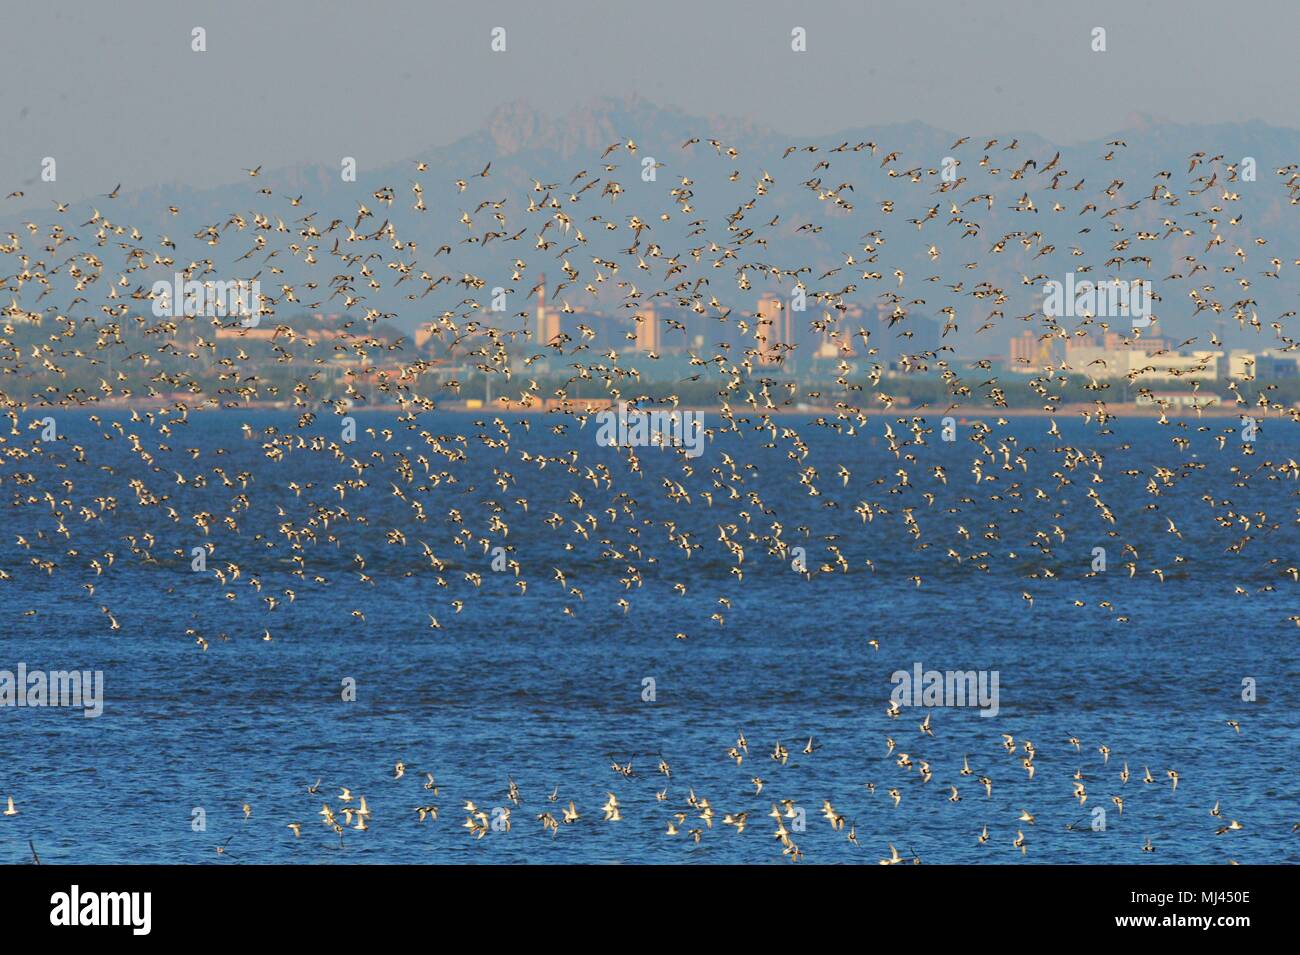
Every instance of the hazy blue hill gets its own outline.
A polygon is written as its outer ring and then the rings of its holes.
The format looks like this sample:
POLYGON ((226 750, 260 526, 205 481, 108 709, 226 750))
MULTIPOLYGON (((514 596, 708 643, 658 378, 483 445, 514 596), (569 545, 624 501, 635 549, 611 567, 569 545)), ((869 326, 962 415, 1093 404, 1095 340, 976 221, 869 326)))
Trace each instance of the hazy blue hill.
MULTIPOLYGON (((1086 261, 1099 273, 1116 237, 1096 214, 1082 220, 1075 210, 1085 201, 1119 206, 1149 197, 1160 170, 1172 172, 1171 189, 1181 194, 1206 165, 1188 175, 1188 157, 1198 152, 1236 163, 1246 154, 1258 160, 1258 182, 1232 185, 1242 199, 1217 219, 1240 213, 1250 236, 1266 235, 1272 253, 1291 259, 1300 244, 1298 221, 1277 169, 1300 159, 1300 132, 1256 122, 1208 126, 1175 125, 1136 115, 1114 136, 1065 148, 1025 134, 1014 151, 1005 148, 1015 136, 967 132, 972 140, 953 150, 954 133, 917 123, 850 129, 827 137, 792 137, 734 117, 701 118, 636 99, 597 99, 556 118, 516 101, 487 115, 480 131, 442 148, 375 168, 359 155, 357 183, 342 182, 337 161, 275 169, 213 189, 167 186, 74 204, 65 221, 77 225, 93 205, 119 223, 139 226, 149 241, 165 233, 179 244, 178 261, 212 259, 221 274, 249 274, 260 256, 237 262, 253 241, 226 224, 233 213, 268 212, 296 230, 299 217, 313 209, 322 232, 336 218, 352 226, 360 202, 375 214, 357 229, 366 234, 391 219, 401 239, 419 242, 419 253, 406 257, 433 274, 481 274, 491 285, 504 284, 515 256, 526 259, 530 277, 561 263, 531 247, 542 217, 524 212, 536 182, 551 186, 590 243, 572 255, 580 269, 595 255, 614 258, 632 242, 628 229, 607 232, 587 220, 596 213, 621 224, 634 214, 652 224, 645 238, 673 252, 709 241, 735 243, 724 219, 755 197, 755 184, 765 170, 777 181, 741 228, 762 229, 775 212, 782 216, 765 246, 744 245, 734 264, 806 268, 803 279, 810 289, 842 290, 851 283, 864 303, 889 287, 893 267, 922 278, 937 273, 944 284, 988 279, 1014 292, 997 331, 997 349, 1015 329, 1009 320, 1036 310, 1041 299, 1022 287, 1023 276, 1060 273, 1086 261), (529 227, 522 242, 496 242, 485 251, 462 241, 471 233, 456 221, 484 200, 505 200, 508 233, 529 227), (843 265, 871 229, 882 229, 889 241, 876 265, 886 280, 864 283, 857 267, 818 281, 823 272, 843 265), (1013 241, 999 257, 988 250, 1004 233, 1041 230, 1058 251, 1049 259, 1036 259, 1013 241), (995 197, 990 210, 983 202, 961 208, 982 227, 979 238, 960 240, 959 226, 947 227, 949 204, 989 192, 995 197), (940 164, 949 154, 960 159, 965 182, 956 193, 938 193, 940 164), (572 178, 580 169, 603 181, 577 204, 567 203, 572 178), (844 184, 852 215, 818 199, 818 192, 844 184), (1041 171, 1059 147, 1064 175, 1055 194, 1041 171), (679 214, 668 193, 690 179, 692 216, 679 214), (654 183, 641 182, 639 159, 648 156, 663 164, 654 183), (617 168, 607 173, 600 157, 608 146, 636 140, 636 158, 621 148, 607 158, 617 168), (224 230, 218 248, 192 238, 208 224, 224 230), (1041 210, 1034 215, 1010 208, 1028 190, 1041 210), (411 183, 422 182, 428 212, 414 211, 411 183), (937 218, 919 231, 907 223, 937 205, 937 218), (617 203, 599 194, 610 179, 626 190, 617 203), (996 178, 979 166, 985 140, 1000 140, 987 153, 996 178), (832 153, 837 145, 874 142, 878 149, 832 153), (391 209, 372 198, 384 186, 396 192, 391 209), (688 221, 708 220, 708 233, 690 237, 688 221), (734 159, 706 143, 710 137, 740 152, 734 159), (1031 158, 1038 163, 1015 182, 1009 174, 1031 158), (1113 203, 1100 193, 1115 180, 1123 182, 1113 203), (934 265, 925 250, 937 241, 945 255, 934 265), (788 145, 819 147, 782 159, 788 145), (454 247, 452 257, 431 258, 443 242, 454 247), (1070 211, 1053 215, 1048 207, 1059 197, 1070 211), (896 210, 886 218, 879 204, 892 198, 896 210), (1107 147, 1108 139, 1124 140, 1128 148, 1107 147), (452 184, 461 178, 470 183, 463 194, 452 184), (921 184, 901 174, 919 169, 921 184), (883 158, 894 151, 899 157, 882 169, 883 158), (416 172, 415 159, 428 162, 427 172, 416 172), (490 161, 489 178, 473 178, 490 161), (962 267, 974 260, 982 263, 975 273, 962 267), (1086 254, 1071 259, 1071 244, 1086 254), (1067 189, 1085 179, 1081 192, 1067 189), (682 149, 688 137, 702 141, 682 149)), ((1179 268, 1179 258, 1203 253, 1209 226, 1189 213, 1209 210, 1222 198, 1220 185, 1175 207, 1147 202, 1116 217, 1129 230, 1161 230, 1165 217, 1198 230, 1195 238, 1133 244, 1123 254, 1153 256, 1149 273, 1127 266, 1123 274, 1160 279, 1179 268)), ((398 315, 405 328, 459 304, 466 291, 449 283, 412 306, 403 289, 369 293, 366 304, 398 315)), ((1297 305, 1295 283, 1259 280, 1265 261, 1257 254, 1247 267, 1262 320, 1297 305)), ((926 298, 925 312, 953 303, 963 323, 981 324, 989 310, 969 297, 945 297, 908 281, 908 292, 926 298)), ((727 269, 709 274, 711 292, 744 309, 767 286, 757 273, 753 293, 740 296, 727 269)), ((1194 333, 1195 326, 1178 316, 1186 309, 1184 281, 1163 307, 1169 334, 1194 333)), ((1218 275, 1219 295, 1228 304, 1241 295, 1218 275)), ((990 350, 965 330, 957 340, 965 349, 990 350)), ((390 244, 360 243, 348 249, 391 253, 390 244)), ((492 223, 486 210, 474 217, 478 236, 492 223)), ((325 253, 345 231, 342 227, 319 243, 325 253)), ((36 213, 9 216, 11 232, 36 213)), ((296 265, 282 254, 277 264, 291 271, 296 265)), ((286 272, 284 282, 307 277, 286 272)))

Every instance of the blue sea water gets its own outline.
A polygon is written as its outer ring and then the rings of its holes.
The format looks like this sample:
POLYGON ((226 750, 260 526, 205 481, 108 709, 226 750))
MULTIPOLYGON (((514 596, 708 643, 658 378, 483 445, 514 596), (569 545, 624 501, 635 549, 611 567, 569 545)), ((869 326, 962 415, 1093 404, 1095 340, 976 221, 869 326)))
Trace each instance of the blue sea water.
POLYGON ((340 863, 357 862, 784 863, 770 808, 784 799, 803 809, 808 827, 792 834, 808 863, 874 863, 893 846, 928 863, 1274 863, 1300 860, 1297 691, 1300 590, 1284 570, 1300 562, 1296 482, 1261 466, 1300 457, 1294 426, 1268 421, 1251 456, 1243 455, 1235 418, 1176 427, 1138 418, 1097 424, 1023 416, 994 427, 978 485, 971 422, 958 425, 958 440, 890 449, 884 428, 912 437, 894 417, 875 416, 853 436, 831 434, 798 414, 776 418, 778 430, 719 435, 696 460, 644 448, 639 475, 594 439, 594 425, 553 434, 557 416, 503 415, 510 447, 490 414, 429 413, 410 431, 394 412, 357 412, 358 436, 344 457, 300 448, 268 459, 261 429, 338 438, 338 421, 324 415, 300 431, 293 413, 267 410, 196 414, 167 433, 124 412, 56 416, 62 440, 4 465, 0 598, 0 668, 103 670, 104 714, 90 720, 73 708, 0 707, 0 804, 12 794, 20 813, 0 819, 0 862, 26 861, 31 839, 45 862, 340 863), (976 707, 907 708, 890 718, 891 673, 924 669, 998 671, 999 713, 985 718, 976 707), (335 836, 317 813, 345 787, 372 808, 368 829, 335 836), (512 809, 511 829, 475 838, 465 827, 464 803, 512 809), (776 521, 786 542, 805 547, 811 581, 766 551, 776 521), (513 571, 494 572, 479 538, 510 546, 529 588, 520 595, 513 571), (535 818, 572 800, 583 817, 551 836, 535 818), (1034 779, 1003 747, 1003 733, 1036 746, 1034 779), (719 538, 720 526, 744 545, 743 581, 719 538), (899 751, 932 766, 931 782, 895 763, 899 751), (1099 453, 1105 463, 1066 467, 1067 448, 1099 453), (190 548, 213 543, 206 574, 191 570, 190 548), (686 803, 691 790, 715 808, 711 828, 686 803), (601 821, 608 791, 622 805, 622 822, 601 821), (466 454, 437 457, 419 431, 466 454), (441 586, 419 542, 447 562, 441 586), (820 813, 826 799, 848 822, 838 831, 820 813), (741 765, 727 755, 742 731, 750 747, 741 765), (284 526, 316 534, 293 552, 284 526), (1107 550, 1107 571, 1088 577, 1097 546, 1107 550), (413 462, 411 483, 396 475, 396 451, 413 462), (242 573, 224 584, 211 573, 229 561, 242 573), (866 522, 853 508, 863 500, 885 509, 866 522), (1084 775, 1086 806, 1071 797, 1075 771, 1084 775), (438 805, 437 821, 417 822, 415 806, 438 805), (689 813, 677 837, 664 834, 675 812, 689 813), (1107 809, 1105 831, 1091 830, 1093 806, 1107 809), (612 486, 586 474, 599 463, 610 467, 612 486), (721 817, 748 811, 743 834, 721 817), (769 756, 779 740, 791 754, 784 766, 769 756), (438 796, 421 788, 426 770, 436 775, 438 796), (779 429, 797 428, 807 457, 779 429), (191 516, 215 515, 206 537, 191 516), (510 534, 489 528, 495 506, 510 534), (815 466, 815 497, 799 477, 815 466), (335 484, 365 477, 341 498, 335 484), (933 738, 917 729, 929 711, 933 738), (1245 828, 1215 835, 1232 818, 1245 828), (576 449, 576 474, 561 462, 576 449))

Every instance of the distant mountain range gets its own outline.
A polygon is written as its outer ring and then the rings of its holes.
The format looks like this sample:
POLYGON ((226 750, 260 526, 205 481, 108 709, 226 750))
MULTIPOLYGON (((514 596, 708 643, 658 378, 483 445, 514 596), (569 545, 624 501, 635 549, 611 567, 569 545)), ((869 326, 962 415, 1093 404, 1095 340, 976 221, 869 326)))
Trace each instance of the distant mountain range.
MULTIPOLYGON (((1187 268, 1185 256, 1203 257, 1213 219, 1251 257, 1238 276, 1223 275, 1231 248, 1202 259, 1213 267, 1196 279, 1217 285, 1219 300, 1257 299, 1261 322, 1297 306, 1300 217, 1279 169, 1300 161, 1300 132, 1255 122, 1200 127, 1132 117, 1130 129, 1065 149, 1032 134, 998 134, 987 152, 984 143, 995 136, 966 130, 972 136, 959 148, 952 133, 917 123, 852 129, 831 136, 798 139, 734 117, 693 117, 640 99, 599 99, 554 120, 518 101, 497 108, 480 131, 427 154, 375 168, 358 159, 356 182, 343 182, 338 162, 265 170, 258 177, 201 190, 179 185, 78 202, 63 217, 44 204, 17 214, 5 210, 6 232, 36 215, 42 226, 58 217, 66 229, 85 221, 90 207, 117 223, 138 227, 145 237, 137 245, 154 249, 158 235, 174 239, 179 262, 212 257, 219 272, 241 276, 268 264, 261 253, 236 262, 253 244, 229 224, 232 214, 279 216, 293 230, 313 210, 321 232, 335 217, 353 226, 360 203, 374 214, 356 227, 372 233, 386 219, 400 239, 419 243, 417 253, 397 253, 390 242, 377 245, 391 259, 457 278, 480 274, 490 287, 509 283, 513 261, 527 261, 521 295, 543 270, 559 277, 563 257, 554 254, 572 244, 556 224, 546 253, 532 247, 545 214, 525 214, 529 199, 560 198, 562 209, 589 244, 567 253, 586 281, 593 256, 612 258, 631 244, 628 217, 638 216, 648 227, 642 244, 657 243, 667 256, 711 241, 726 247, 755 229, 732 262, 807 269, 800 276, 811 291, 854 286, 863 304, 896 289, 895 267, 909 276, 901 295, 926 300, 919 308, 935 315, 945 303, 955 307, 963 330, 953 338, 964 350, 990 350, 971 336, 991 307, 942 287, 987 280, 1025 294, 1023 279, 1088 263, 1101 278, 1103 261, 1114 256, 1150 255, 1151 269, 1126 263, 1122 275, 1153 278, 1159 295, 1162 277, 1187 268), (1227 184, 1239 200, 1222 202, 1227 164, 1255 158, 1257 181, 1227 184), (882 279, 862 280, 864 236, 877 229, 886 240, 873 267, 882 279), (957 191, 940 192, 945 157, 957 158, 966 181, 957 191), (512 236, 522 227, 529 231, 513 244, 499 240, 484 248, 463 242, 490 229, 512 236), (1196 198, 1185 195, 1197 176, 1213 174, 1208 159, 1218 156, 1216 186, 1196 198), (1008 233, 1044 233, 1025 250, 1012 238, 1001 255, 990 254, 994 243, 1008 233), (950 203, 979 225, 978 238, 951 223, 950 203), (1180 197, 1178 205, 1144 201, 1161 182, 1180 197), (1287 262, 1280 280, 1262 279, 1275 253, 1287 262), (218 248, 193 238, 204 227, 222 230, 218 248), (758 197, 754 210, 729 231, 727 218, 758 197), (689 190, 690 214, 673 205, 673 188, 689 190), (641 181, 642 160, 662 163, 651 183, 641 181), (412 183, 421 182, 428 212, 415 211, 412 183), (580 203, 567 200, 586 181, 600 179, 580 203), (588 218, 597 213, 620 226, 615 233, 588 218), (836 187, 852 213, 825 199, 836 187), (602 198, 605 183, 617 181, 623 193, 602 198), (390 208, 373 193, 388 187, 394 192, 390 208), (1253 285, 1244 296, 1233 277, 1249 276, 1253 285), (1037 213, 1014 209, 1026 192, 1037 213), (1138 241, 1137 230, 1160 235, 1157 241, 1138 241), (1042 172, 1058 151, 1062 154, 1051 175, 1042 172), (1057 190, 1048 189, 1052 176, 1065 169, 1057 190), (965 204, 976 195, 993 195, 988 203, 965 204), (1045 259, 1037 255, 1049 242, 1057 250, 1045 259), (452 254, 433 258, 440 245, 452 246, 452 254), (789 146, 818 148, 784 156, 789 146), (1068 211, 1053 213, 1051 203, 1063 201, 1068 211), (1109 220, 1100 216, 1108 207, 1121 207, 1109 220), (474 228, 457 223, 469 212, 474 228), (1086 201, 1099 208, 1081 217, 1086 201)), ((369 291, 365 305, 395 314, 398 327, 411 328, 442 310, 456 309, 466 290, 449 283, 413 303, 382 275, 386 289, 369 291)), ((742 311, 771 284, 754 268, 753 289, 742 296, 728 268, 710 276, 710 292, 742 311)), ((1193 323, 1186 301, 1187 281, 1157 309, 1172 336, 1205 329, 1204 316, 1193 323)), ((1027 327, 1013 320, 1037 308, 1034 290, 1001 307, 1008 335, 1027 327)), ((278 257, 285 284, 308 281, 287 252, 278 257)), ((662 287, 662 271, 621 276, 647 288, 662 287)), ((322 284, 340 265, 321 255, 322 284)), ((327 253, 344 226, 316 243, 327 253)), ((376 242, 346 251, 376 251, 376 242)))

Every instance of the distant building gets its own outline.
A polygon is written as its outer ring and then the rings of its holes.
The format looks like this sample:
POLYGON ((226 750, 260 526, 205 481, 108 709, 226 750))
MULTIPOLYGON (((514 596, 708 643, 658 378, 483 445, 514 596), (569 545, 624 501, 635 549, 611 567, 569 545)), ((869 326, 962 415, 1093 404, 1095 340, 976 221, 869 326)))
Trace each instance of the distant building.
POLYGON ((1026 329, 1020 335, 1010 338, 1009 345, 1007 370, 1024 374, 1035 374, 1041 372, 1052 360, 1052 341, 1050 337, 1041 337, 1026 329))
POLYGON ((1286 351, 1275 349, 1260 352, 1260 368, 1259 377, 1268 378, 1289 378, 1300 377, 1300 354, 1294 351, 1286 351))
POLYGON ((532 332, 535 344, 544 346, 550 343, 561 334, 561 314, 557 311, 548 307, 546 301, 545 277, 543 274, 538 291, 538 300, 535 312, 532 332))
POLYGON ((413 342, 416 349, 422 352, 428 350, 432 342, 439 337, 439 331, 441 327, 438 322, 426 322, 418 325, 413 334, 413 342))
MULTIPOLYGON (((836 306, 840 317, 836 323, 839 333, 836 342, 839 346, 839 353, 847 357, 869 358, 873 363, 886 367, 901 354, 900 340, 896 334, 900 329, 891 330, 889 325, 892 315, 890 307, 882 302, 866 308, 856 303, 844 303, 836 306)), ((910 350, 917 350, 913 345, 910 350)))
POLYGON ((1087 349, 1107 351, 1134 350, 1149 352, 1158 352, 1170 349, 1170 343, 1165 338, 1148 338, 1126 337, 1114 332, 1107 332, 1100 336, 1090 333, 1082 335, 1074 335, 1066 340, 1065 349, 1067 359, 1073 363, 1073 353, 1081 349, 1087 349))
POLYGON ((1191 380, 1208 381, 1218 377, 1218 352, 1200 351, 1187 355, 1167 350, 1150 352, 1143 349, 1124 347, 1114 349, 1080 346, 1069 349, 1067 359, 1069 370, 1098 380, 1125 379, 1135 382, 1191 380))
MULTIPOLYGON (((343 316, 339 314, 323 314, 318 312, 311 315, 312 322, 305 322, 306 315, 298 315, 284 321, 272 323, 263 319, 257 326, 247 326, 237 321, 230 324, 219 324, 215 331, 215 339, 220 340, 242 339, 248 341, 269 341, 278 337, 304 342, 310 345, 352 336, 347 335, 341 327, 343 316)), ((214 320, 206 318, 198 318, 189 323, 194 328, 202 327, 192 322, 206 323, 214 320)))
POLYGON ((1163 338, 1149 338, 1127 337, 1114 332, 1107 332, 1104 336, 1103 341, 1104 349, 1112 351, 1127 349, 1144 351, 1149 353, 1164 351, 1170 349, 1170 342, 1163 338))
POLYGON ((232 339, 269 341, 283 333, 273 326, 246 327, 240 324, 236 324, 228 326, 224 325, 216 329, 215 336, 216 340, 225 340, 232 339))
POLYGON ((1204 408, 1218 406, 1222 401, 1220 396, 1212 393, 1188 391, 1152 392, 1145 389, 1135 397, 1136 403, 1140 405, 1153 405, 1177 408, 1189 407, 1196 408, 1204 408))
POLYGON ((790 310, 780 298, 767 293, 759 299, 756 311, 757 325, 755 332, 758 342, 760 363, 767 365, 784 359, 793 344, 790 310))
POLYGON ((635 351, 643 353, 653 352, 658 353, 661 349, 661 332, 660 321, 652 304, 637 309, 634 314, 635 330, 635 351))
POLYGON ((1271 380, 1279 378, 1293 378, 1300 374, 1300 359, 1296 353, 1277 350, 1267 350, 1256 353, 1241 349, 1232 349, 1227 356, 1227 377, 1246 380, 1255 379, 1271 380))
POLYGON ((822 361, 840 358, 852 353, 852 343, 841 334, 832 338, 830 329, 826 329, 821 334, 814 354, 814 358, 822 361))

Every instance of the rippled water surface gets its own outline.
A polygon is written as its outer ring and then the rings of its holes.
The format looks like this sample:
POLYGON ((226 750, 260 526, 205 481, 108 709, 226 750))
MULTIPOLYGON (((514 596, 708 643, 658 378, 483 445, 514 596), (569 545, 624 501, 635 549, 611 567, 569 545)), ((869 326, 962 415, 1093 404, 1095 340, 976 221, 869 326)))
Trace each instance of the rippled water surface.
MULTIPOLYGON (((809 444, 803 461, 766 432, 719 436, 685 472, 671 452, 643 450, 637 475, 586 429, 553 434, 554 418, 507 416, 509 451, 476 437, 504 438, 487 415, 424 415, 419 427, 469 451, 466 460, 439 458, 392 413, 362 413, 346 458, 296 449, 274 464, 239 425, 297 432, 293 414, 270 411, 197 415, 167 435, 125 413, 60 418, 64 439, 4 473, 5 531, 0 537, 0 667, 103 670, 104 715, 90 720, 71 708, 0 708, 0 800, 12 793, 20 814, 0 820, 0 861, 24 861, 30 838, 46 862, 783 862, 770 806, 790 799, 808 818, 795 838, 807 862, 876 862, 891 844, 928 862, 1297 862, 1297 796, 1297 586, 1284 571, 1300 562, 1296 482, 1273 478, 1259 466, 1300 456, 1293 426, 1266 424, 1254 455, 1243 457, 1234 419, 1206 419, 1203 433, 1130 418, 1098 426, 1019 417, 996 429, 977 485, 969 421, 953 442, 890 450, 882 416, 847 437, 786 417, 809 444), (924 668, 998 671, 1000 712, 934 707, 931 738, 919 730, 926 708, 887 715, 892 672, 924 668), (341 811, 340 788, 367 797, 370 828, 338 837, 320 822, 323 801, 341 811), (463 826, 467 799, 486 812, 510 806, 512 829, 476 839, 463 826), (785 542, 805 547, 811 581, 763 544, 777 520, 785 542), (529 590, 520 595, 514 571, 494 572, 480 539, 511 546, 529 590), (583 816, 552 838, 535 818, 572 800, 583 816), (1003 747, 1003 732, 1036 747, 1034 780, 1003 747), (1101 466, 1065 467, 1064 446, 1105 455, 1101 466), (930 764, 932 781, 895 764, 899 751, 930 764), (207 574, 191 571, 190 548, 212 542, 207 574), (691 789, 717 811, 710 828, 686 802, 691 789), (744 545, 743 582, 718 529, 744 545), (363 461, 365 486, 340 495, 333 484, 360 477, 348 458, 363 461), (607 791, 617 794, 624 821, 600 821, 607 791), (88 522, 79 510, 109 496, 116 509, 88 522), (583 477, 598 461, 611 467, 613 487, 583 477), (742 730, 750 748, 741 765, 726 755, 742 730), (847 820, 838 832, 820 814, 825 799, 847 820), (1088 577, 1095 547, 1106 548, 1107 571, 1088 577), (409 484, 394 472, 396 451, 413 462, 409 484), (140 436, 146 462, 108 422, 140 436), (1158 497, 1147 489, 1160 466, 1172 473, 1158 497), (413 807, 437 804, 440 818, 419 824, 413 807), (1083 773, 1088 804, 1071 798, 1074 773, 1083 773), (315 534, 292 551, 283 527, 315 534), (721 817, 748 811, 748 827, 740 834, 721 817), (1106 808, 1106 831, 1090 831, 1093 806, 1106 808), (211 572, 230 561, 241 573, 224 584, 211 572), (422 552, 422 540, 448 565, 439 575, 422 552), (664 835, 675 812, 689 813, 677 837, 664 835), (576 474, 558 462, 570 448, 581 452, 576 474), (636 499, 635 520, 619 510, 620 491, 636 499), (206 510, 216 523, 206 537, 192 516, 206 510), (132 479, 160 502, 140 507, 132 479), (1257 701, 1242 702, 1243 679, 1255 681, 1257 701), (784 765, 769 757, 779 740, 791 754, 784 765), (997 448, 1008 434, 1018 439, 1009 460, 997 448), (439 795, 423 790, 424 771, 435 773, 439 795), (342 700, 345 680, 356 680, 356 701, 342 700), (798 479, 812 465, 816 497, 798 479), (496 507, 510 534, 488 525, 496 507), (691 501, 665 493, 669 477, 691 501), (1214 834, 1230 818, 1245 829, 1214 834)), ((325 415, 303 431, 338 438, 336 421, 325 415)))

